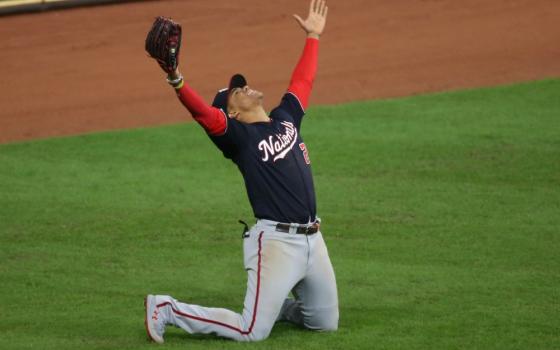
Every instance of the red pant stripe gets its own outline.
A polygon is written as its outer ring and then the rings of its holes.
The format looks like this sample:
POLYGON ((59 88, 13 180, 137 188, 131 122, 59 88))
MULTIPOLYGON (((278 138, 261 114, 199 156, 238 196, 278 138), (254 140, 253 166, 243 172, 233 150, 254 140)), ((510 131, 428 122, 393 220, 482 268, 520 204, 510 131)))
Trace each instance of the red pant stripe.
POLYGON ((262 237, 264 231, 260 231, 258 242, 259 243, 258 252, 258 258, 257 281, 257 286, 254 306, 253 311, 252 320, 250 325, 247 331, 244 331, 236 327, 217 321, 203 318, 185 313, 175 309, 170 302, 165 302, 157 305, 156 307, 158 308, 169 305, 174 313, 181 316, 199 321, 204 322, 210 323, 225 327, 238 332, 243 335, 247 335, 251 333, 253 328, 256 321, 256 317, 259 298, 260 286, 261 264, 262 237))

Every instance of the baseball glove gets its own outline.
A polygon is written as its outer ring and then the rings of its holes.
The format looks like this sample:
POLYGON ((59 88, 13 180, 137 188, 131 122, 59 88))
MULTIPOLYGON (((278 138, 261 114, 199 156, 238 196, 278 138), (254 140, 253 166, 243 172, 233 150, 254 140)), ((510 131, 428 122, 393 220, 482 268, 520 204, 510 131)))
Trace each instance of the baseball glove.
POLYGON ((155 59, 163 70, 168 74, 176 70, 179 62, 179 56, 181 44, 181 25, 168 18, 159 15, 155 20, 150 31, 148 32, 145 43, 145 49, 151 57, 155 59))

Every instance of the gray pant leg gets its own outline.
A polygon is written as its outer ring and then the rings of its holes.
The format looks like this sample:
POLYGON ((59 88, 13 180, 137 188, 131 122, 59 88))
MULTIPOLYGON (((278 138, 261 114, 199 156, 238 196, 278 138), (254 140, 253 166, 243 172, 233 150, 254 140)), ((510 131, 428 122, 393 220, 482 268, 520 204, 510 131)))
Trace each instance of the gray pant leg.
POLYGON ((310 253, 308 267, 306 275, 295 287, 292 291, 294 295, 295 299, 290 298, 285 300, 278 320, 285 320, 302 326, 306 328, 317 330, 332 331, 338 328, 339 311, 338 310, 338 300, 335 276, 325 243, 320 232, 309 237, 310 253))
POLYGON ((220 336, 240 341, 257 341, 267 338, 277 318, 286 297, 295 284, 304 277, 307 255, 307 245, 301 236, 292 236, 284 234, 278 234, 274 231, 266 232, 258 227, 252 230, 249 237, 244 240, 244 264, 248 274, 247 291, 243 311, 238 313, 226 309, 205 307, 197 305, 182 303, 169 296, 157 296, 160 309, 165 313, 167 323, 175 325, 192 334, 198 333, 207 334, 214 333, 220 336))

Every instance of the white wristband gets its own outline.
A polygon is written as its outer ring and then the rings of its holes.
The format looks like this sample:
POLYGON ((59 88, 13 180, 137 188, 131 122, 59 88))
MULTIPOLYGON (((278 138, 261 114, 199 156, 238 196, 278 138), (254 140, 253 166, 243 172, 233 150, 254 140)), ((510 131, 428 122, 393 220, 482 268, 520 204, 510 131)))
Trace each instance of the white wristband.
POLYGON ((172 80, 167 77, 166 80, 171 86, 175 87, 175 88, 181 84, 183 80, 183 76, 181 75, 180 74, 177 78, 172 80))

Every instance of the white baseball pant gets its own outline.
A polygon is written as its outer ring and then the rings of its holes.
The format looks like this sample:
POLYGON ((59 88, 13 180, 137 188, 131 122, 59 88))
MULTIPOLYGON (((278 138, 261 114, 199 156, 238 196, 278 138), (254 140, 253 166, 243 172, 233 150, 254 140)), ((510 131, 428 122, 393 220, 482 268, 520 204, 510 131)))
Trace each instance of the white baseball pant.
POLYGON ((276 232, 276 222, 267 220, 258 220, 243 240, 244 258, 244 265, 248 275, 247 287, 243 310, 241 314, 222 308, 211 308, 179 302, 170 296, 156 295, 157 308, 164 317, 166 324, 175 325, 192 334, 214 334, 239 341, 257 341, 267 338, 275 322, 283 320, 292 322, 312 330, 333 331, 338 328, 339 310, 335 276, 321 232, 309 235, 295 233, 296 228, 293 224, 290 233, 276 232), (291 290, 295 298, 287 298, 291 290))

